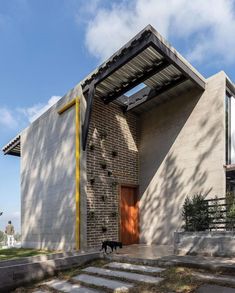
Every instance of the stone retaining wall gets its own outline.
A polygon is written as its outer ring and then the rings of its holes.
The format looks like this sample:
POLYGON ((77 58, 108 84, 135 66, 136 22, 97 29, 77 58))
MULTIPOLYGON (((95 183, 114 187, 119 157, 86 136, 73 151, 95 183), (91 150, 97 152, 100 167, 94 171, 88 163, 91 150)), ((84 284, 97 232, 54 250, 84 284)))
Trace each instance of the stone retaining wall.
POLYGON ((174 232, 174 253, 178 255, 194 255, 215 256, 228 257, 235 256, 235 232, 231 231, 215 231, 211 232, 174 232))
POLYGON ((20 260, 14 260, 6 262, 0 262, 0 292, 9 292, 14 289, 20 286, 37 281, 41 280, 48 276, 54 276, 57 272, 72 268, 81 266, 87 263, 96 259, 102 258, 102 254, 98 252, 94 252, 92 253, 83 253, 77 254, 77 253, 69 255, 64 254, 60 254, 48 256, 41 256, 41 260, 39 257, 28 258, 28 262, 25 258, 20 264, 20 260))

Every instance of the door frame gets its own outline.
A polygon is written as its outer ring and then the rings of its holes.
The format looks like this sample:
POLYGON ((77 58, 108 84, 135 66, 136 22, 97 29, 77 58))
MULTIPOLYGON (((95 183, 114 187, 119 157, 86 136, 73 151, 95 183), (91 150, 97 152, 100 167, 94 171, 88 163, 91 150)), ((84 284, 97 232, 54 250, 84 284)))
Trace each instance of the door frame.
MULTIPOLYGON (((118 231, 119 241, 121 241, 121 203, 121 193, 122 187, 127 187, 134 188, 136 189, 136 193, 138 200, 138 231, 140 235, 140 220, 139 205, 139 201, 140 197, 139 192, 139 185, 133 184, 119 183, 118 186, 118 218, 119 216, 118 225, 118 231)), ((140 237, 139 237, 137 245, 138 244, 139 244, 140 237)))

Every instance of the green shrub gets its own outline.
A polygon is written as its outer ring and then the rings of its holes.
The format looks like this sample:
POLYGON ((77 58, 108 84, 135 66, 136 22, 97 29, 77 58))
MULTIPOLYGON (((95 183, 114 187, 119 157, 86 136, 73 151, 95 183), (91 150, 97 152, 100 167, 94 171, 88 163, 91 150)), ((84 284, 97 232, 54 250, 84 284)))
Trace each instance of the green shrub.
POLYGON ((229 229, 234 230, 235 220, 235 203, 233 203, 229 208, 227 213, 227 217, 228 227, 229 229))
POLYGON ((187 196, 184 203, 183 208, 182 214, 184 222, 184 227, 185 231, 204 231, 209 229, 210 219, 208 211, 208 203, 209 202, 205 201, 205 196, 199 193, 200 194, 195 194, 191 199, 187 196))

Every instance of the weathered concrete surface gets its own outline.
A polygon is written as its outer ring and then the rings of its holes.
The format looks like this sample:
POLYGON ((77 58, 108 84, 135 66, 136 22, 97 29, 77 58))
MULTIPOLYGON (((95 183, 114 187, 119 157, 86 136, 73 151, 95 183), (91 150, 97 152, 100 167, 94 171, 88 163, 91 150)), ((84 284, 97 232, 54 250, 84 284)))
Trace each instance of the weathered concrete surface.
MULTIPOLYGON (((44 262, 44 261, 56 259, 66 257, 74 256, 84 254, 86 254, 86 252, 62 252, 60 253, 53 253, 42 255, 38 255, 30 257, 20 258, 16 259, 12 259, 3 261, 0 261, 0 267, 6 267, 16 265, 31 263, 40 262, 44 262)), ((95 251, 91 251, 89 252, 93 252, 95 251)))
POLYGON ((235 273, 235 258, 210 257, 196 256, 177 256, 171 255, 173 256, 168 256, 160 258, 156 260, 152 260, 149 264, 153 265, 157 265, 165 267, 166 266, 182 266, 187 267, 204 269, 214 271, 220 271, 231 272, 235 273))
MULTIPOLYGON (((75 150, 75 106, 72 107, 61 115, 58 114, 58 110, 68 102, 79 96, 81 99, 81 122, 83 118, 83 112, 85 107, 81 87, 78 85, 21 133, 21 198, 22 246, 32 248, 44 248, 52 250, 73 250, 75 247, 75 150)), ((86 248, 86 198, 83 185, 82 185, 81 196, 81 248, 86 248)), ((84 177, 85 161, 83 152, 81 150, 81 183, 84 184, 84 177)))
POLYGON ((192 88, 188 91, 175 97, 164 103, 141 115, 140 120, 140 145, 139 150, 140 164, 140 239, 142 243, 153 244, 173 244, 173 232, 182 230, 182 219, 181 212, 183 203, 186 196, 201 192, 209 196, 225 195, 225 176, 223 166, 225 162, 225 111, 224 102, 225 98, 226 78, 225 73, 221 72, 207 80, 206 89, 204 93, 192 88))
POLYGON ((67 281, 57 279, 53 279, 53 280, 43 283, 42 285, 45 285, 56 290, 58 290, 62 292, 75 293, 98 293, 99 291, 87 288, 83 286, 75 284, 72 284, 67 281))
POLYGON ((174 235, 174 253, 180 255, 198 255, 213 256, 230 257, 235 256, 235 232, 225 231, 214 231, 212 232, 176 232, 174 235))
MULTIPOLYGON (((144 259, 142 260, 151 259, 156 259, 160 257, 171 255, 173 254, 173 245, 156 245, 136 244, 132 244, 134 245, 130 245, 124 246, 118 250, 118 255, 126 256, 130 258, 132 257, 135 258, 144 259)), ((117 254, 110 254, 111 256, 115 256, 117 254)))
POLYGON ((54 259, 37 262, 19 264, 15 265, 16 264, 1 267, 1 262, 0 265, 0 292, 9 292, 9 290, 13 289, 30 282, 35 281, 41 280, 47 276, 52 276, 59 271, 61 271, 69 268, 76 267, 83 265, 88 262, 95 259, 98 259, 103 256, 99 253, 87 253, 85 254, 78 254, 71 256, 67 256, 54 259))
POLYGON ((193 272, 192 275, 196 278, 201 280, 212 281, 216 283, 228 284, 229 285, 235 286, 235 278, 234 276, 224 275, 218 275, 206 273, 193 272))
POLYGON ((164 271, 165 269, 157 267, 146 266, 142 265, 138 265, 127 263, 123 263, 113 262, 106 265, 104 266, 110 268, 121 269, 133 271, 138 271, 148 273, 158 273, 164 271))
POLYGON ((83 274, 76 276, 71 280, 82 282, 84 283, 107 288, 114 290, 114 292, 128 292, 128 288, 129 289, 133 287, 133 284, 128 283, 120 281, 115 280, 111 280, 99 277, 91 276, 86 274, 83 274))
POLYGON ((112 270, 95 267, 88 267, 82 270, 85 271, 83 272, 98 274, 113 277, 123 278, 128 280, 140 282, 151 283, 156 284, 163 280, 162 278, 156 277, 151 276, 147 275, 140 274, 127 272, 123 271, 112 270))
POLYGON ((196 291, 196 293, 235 293, 235 289, 233 288, 225 287, 214 285, 208 285, 207 284, 200 286, 196 291))
POLYGON ((111 261, 134 263, 132 264, 138 263, 143 265, 154 266, 164 267, 179 266, 183 266, 187 267, 198 268, 214 271, 225 271, 225 272, 229 271, 235 273, 235 258, 214 257, 196 256, 180 256, 172 255, 155 258, 149 259, 145 259, 137 257, 130 257, 126 255, 115 254, 105 255, 105 258, 111 261))

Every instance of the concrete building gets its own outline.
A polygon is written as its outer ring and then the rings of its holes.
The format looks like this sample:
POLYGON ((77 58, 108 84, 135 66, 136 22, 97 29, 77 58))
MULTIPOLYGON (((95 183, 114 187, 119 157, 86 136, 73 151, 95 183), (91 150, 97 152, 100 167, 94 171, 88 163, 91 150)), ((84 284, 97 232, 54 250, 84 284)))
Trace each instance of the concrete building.
POLYGON ((22 239, 24 247, 73 250, 100 246, 101 241, 107 239, 120 240, 125 244, 139 243, 156 244, 171 244, 173 240, 173 233, 182 229, 181 209, 186 196, 201 192, 209 197, 224 196, 227 190, 234 190, 235 173, 235 87, 223 71, 207 79, 198 72, 170 45, 149 25, 81 82, 46 112, 3 148, 4 154, 20 156, 21 174, 21 195, 22 239))

